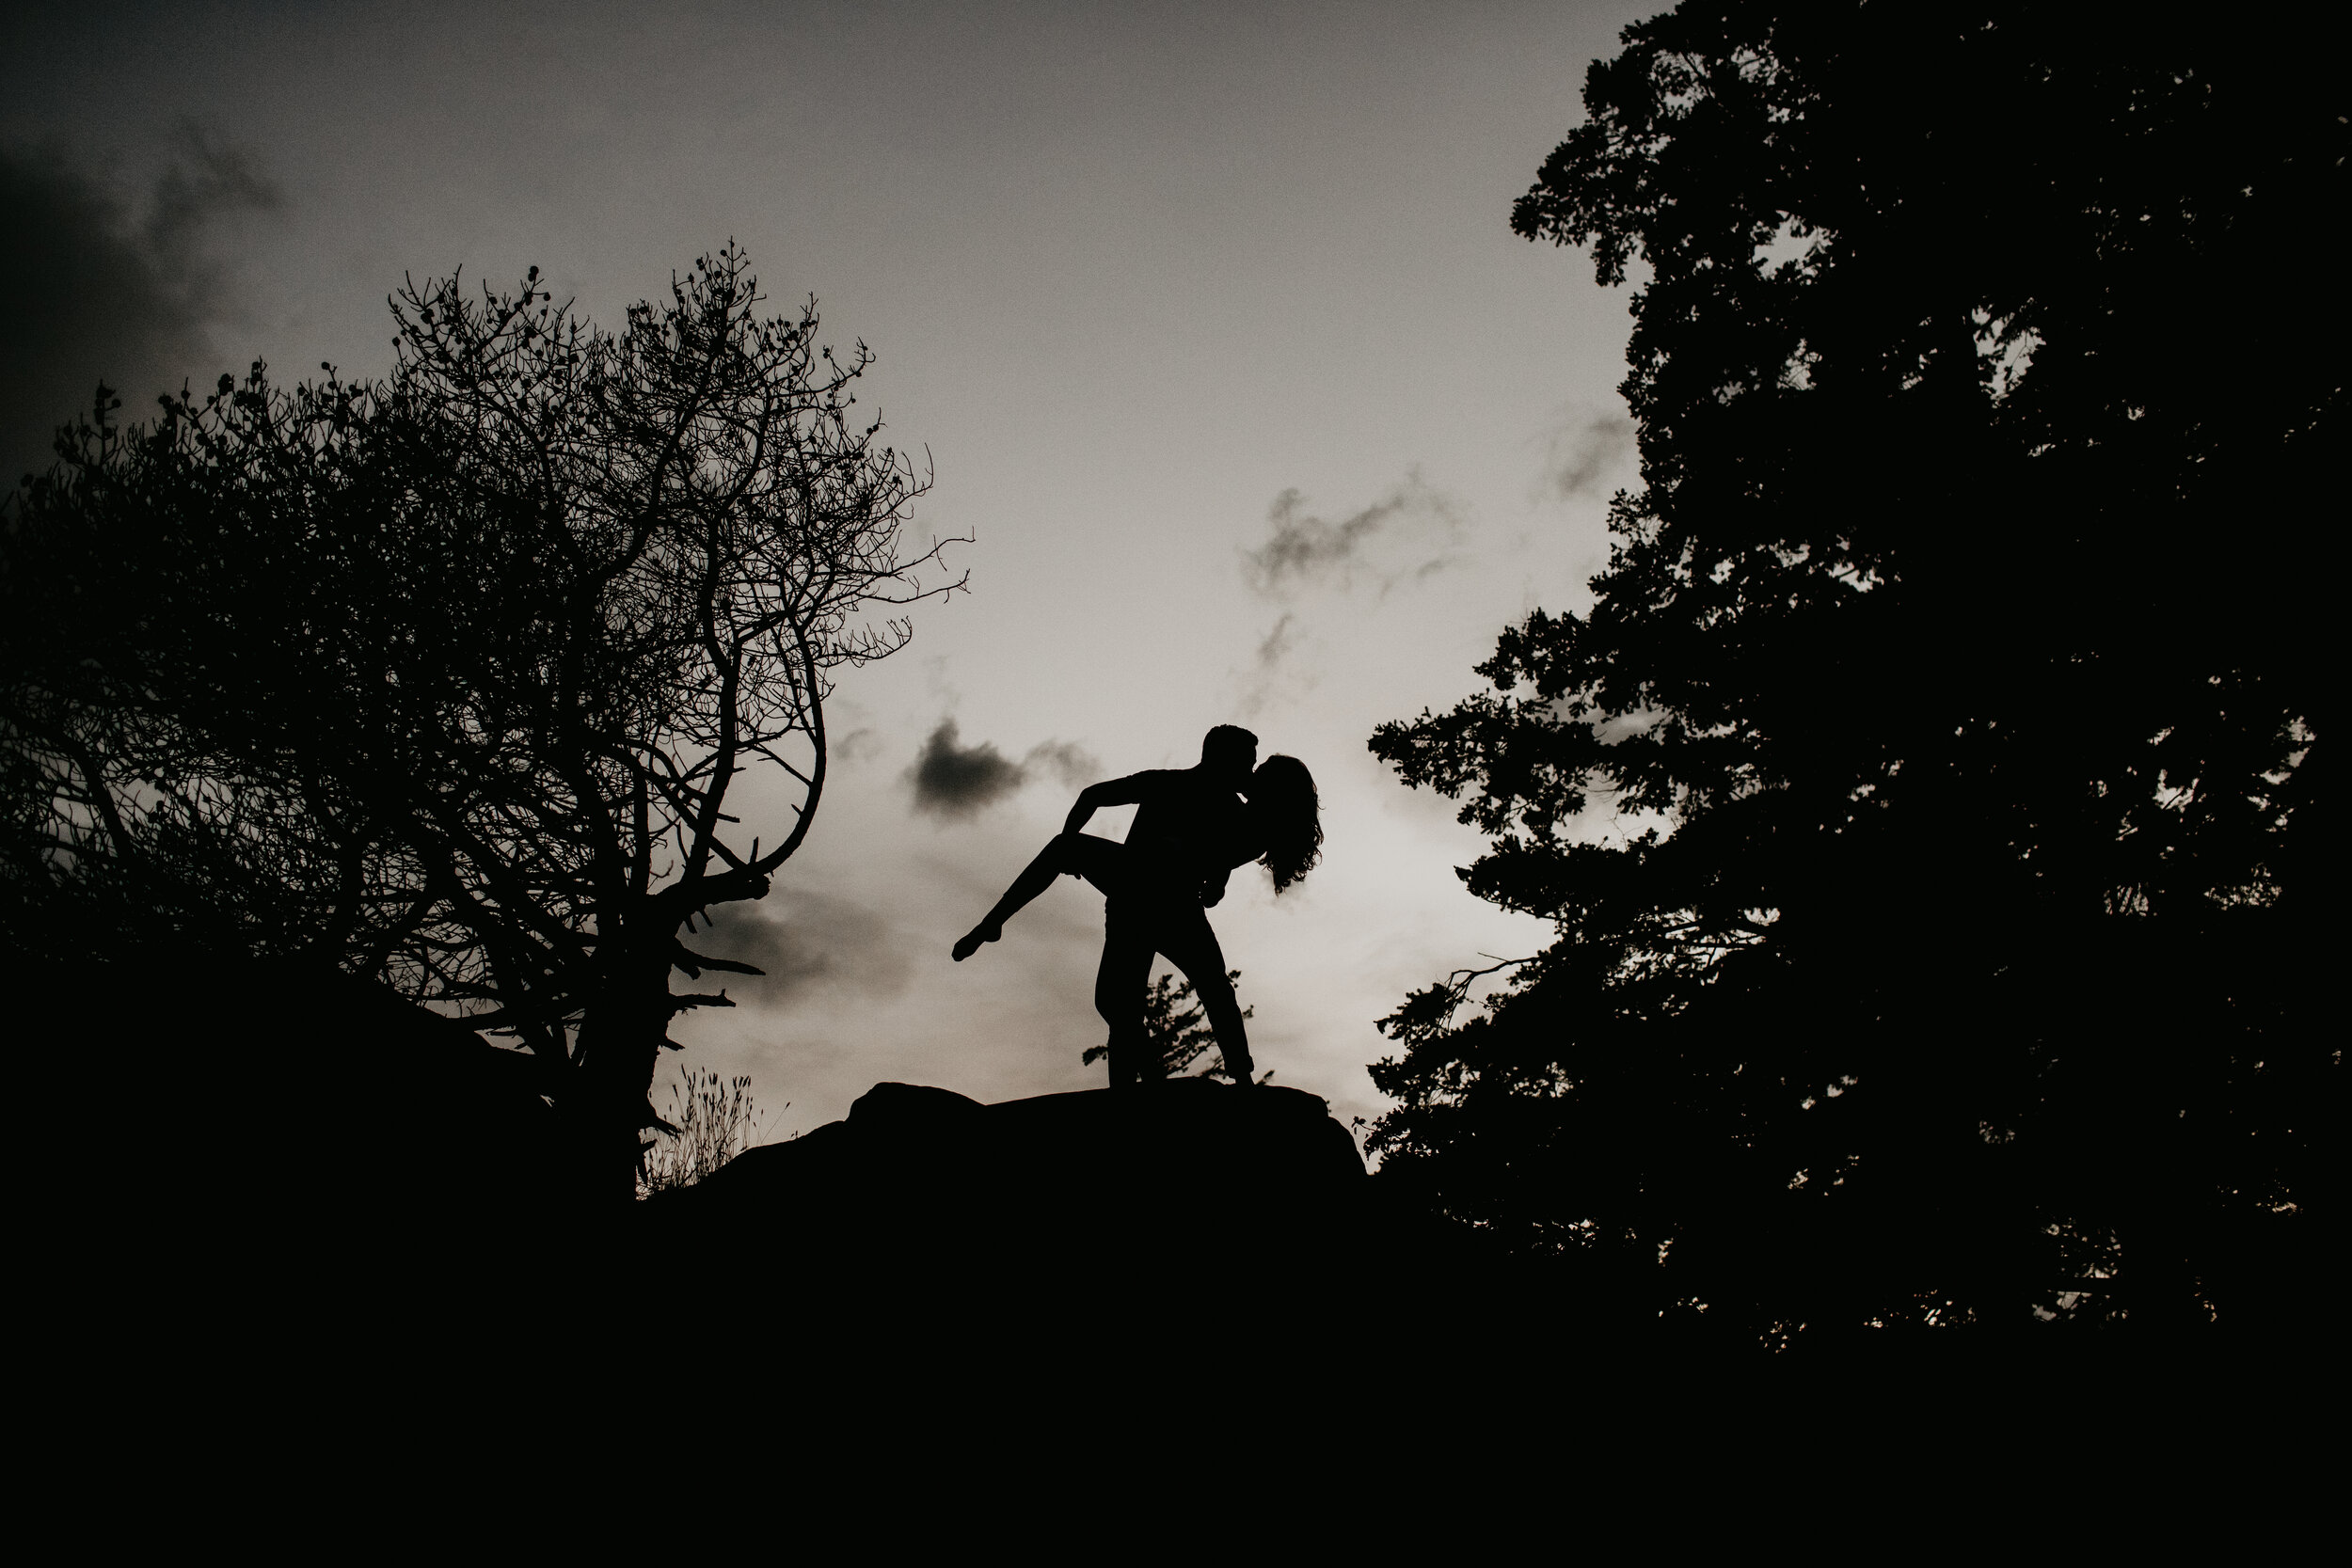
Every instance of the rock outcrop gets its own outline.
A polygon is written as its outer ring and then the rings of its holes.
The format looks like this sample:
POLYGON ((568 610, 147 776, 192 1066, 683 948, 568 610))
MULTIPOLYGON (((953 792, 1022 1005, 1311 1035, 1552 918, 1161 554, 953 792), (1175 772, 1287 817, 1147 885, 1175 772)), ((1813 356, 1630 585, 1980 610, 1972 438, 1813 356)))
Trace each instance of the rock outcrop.
POLYGON ((1294 1089, 1184 1078, 1141 1091, 1065 1093, 986 1105, 943 1089, 885 1082, 858 1100, 846 1119, 744 1154, 699 1185, 660 1196, 643 1206, 658 1244, 701 1244, 779 1278, 979 1284, 1003 1291, 1222 1276, 1262 1284, 1338 1277, 1359 1220, 1367 1177, 1353 1139, 1320 1099, 1294 1089))

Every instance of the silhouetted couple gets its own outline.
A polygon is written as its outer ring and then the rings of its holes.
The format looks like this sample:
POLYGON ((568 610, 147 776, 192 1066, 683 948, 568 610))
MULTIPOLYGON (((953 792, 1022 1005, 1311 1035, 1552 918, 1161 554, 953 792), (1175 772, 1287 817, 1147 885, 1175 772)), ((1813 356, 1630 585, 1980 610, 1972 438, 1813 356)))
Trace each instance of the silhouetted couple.
POLYGON ((1089 786, 1081 793, 1058 836, 1025 869, 983 920, 953 946, 958 962, 1001 936, 1004 923, 1064 874, 1084 878, 1105 895, 1106 933, 1094 1003, 1110 1028, 1109 1067, 1114 1088, 1164 1077, 1159 1047, 1145 1033, 1144 1006, 1153 955, 1165 955, 1188 979, 1214 1029, 1227 1072, 1236 1084, 1249 1084, 1254 1066, 1224 958, 1204 911, 1221 901, 1231 870, 1256 860, 1268 865, 1277 894, 1301 879, 1319 858, 1322 834, 1316 788, 1303 763, 1281 754, 1256 765, 1257 736, 1237 727, 1221 724, 1204 737, 1200 762, 1193 768, 1152 770, 1089 786), (1139 806, 1124 844, 1080 832, 1098 808, 1128 804, 1139 806))

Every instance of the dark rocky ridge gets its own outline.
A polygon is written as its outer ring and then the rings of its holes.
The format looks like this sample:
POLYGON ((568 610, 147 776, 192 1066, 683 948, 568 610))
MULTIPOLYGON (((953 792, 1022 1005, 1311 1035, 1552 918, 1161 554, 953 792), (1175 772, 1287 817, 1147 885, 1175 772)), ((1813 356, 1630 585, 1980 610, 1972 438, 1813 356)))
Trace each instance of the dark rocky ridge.
POLYGON ((1398 1224, 1373 1218, 1373 1188, 1350 1135, 1311 1094, 1184 1079, 1143 1093, 1082 1092, 984 1105, 943 1089, 880 1084, 842 1120, 744 1155, 702 1184, 635 1205, 590 1206, 563 1185, 561 1133, 525 1055, 493 1048, 469 1029, 342 976, 153 951, 62 967, 0 955, 14 1004, 12 1038, 62 1055, 72 1075, 43 1084, 29 1167, 63 1188, 30 1224, 30 1251, 76 1314, 135 1316, 163 1302, 176 1320, 298 1339, 358 1315, 400 1320, 404 1336, 447 1335, 498 1317, 614 1325, 644 1300, 687 1297, 680 1321, 801 1321, 850 1335, 871 1323, 985 1302, 1035 1323, 1102 1314, 1104 1290, 1136 1281, 1161 1305, 1190 1291, 1360 1292, 1374 1276, 1459 1275, 1397 1266, 1398 1224))
POLYGON ((1352 1138, 1319 1098, 1294 1089, 1183 1078, 1147 1090, 1071 1092, 985 1105, 944 1089, 885 1082, 859 1099, 848 1117, 788 1142, 751 1149, 699 1185, 659 1196, 644 1206, 645 1221, 663 1243, 754 1245, 766 1262, 753 1271, 828 1277, 988 1279, 999 1290, 1174 1274, 1244 1275, 1256 1284, 1342 1277, 1363 1222, 1366 1170, 1352 1138))

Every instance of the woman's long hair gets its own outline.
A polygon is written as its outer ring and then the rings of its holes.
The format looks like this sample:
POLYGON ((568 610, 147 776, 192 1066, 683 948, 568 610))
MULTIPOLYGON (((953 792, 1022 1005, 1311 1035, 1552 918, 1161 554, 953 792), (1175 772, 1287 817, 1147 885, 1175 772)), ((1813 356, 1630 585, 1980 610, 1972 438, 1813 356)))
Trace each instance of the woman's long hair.
POLYGON ((1319 817, 1319 799, 1314 782, 1305 765, 1295 757, 1279 754, 1268 757, 1256 770, 1250 781, 1249 798, 1266 838, 1267 847, 1263 859, 1272 874, 1276 894, 1301 879, 1319 860, 1324 835, 1319 817))

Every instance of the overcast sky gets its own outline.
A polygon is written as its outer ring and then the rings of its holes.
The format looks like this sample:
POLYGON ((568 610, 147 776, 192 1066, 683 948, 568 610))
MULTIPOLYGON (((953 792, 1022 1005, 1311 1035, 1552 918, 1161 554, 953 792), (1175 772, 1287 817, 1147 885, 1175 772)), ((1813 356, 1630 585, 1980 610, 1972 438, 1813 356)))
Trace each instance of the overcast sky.
POLYGON ((1101 1085, 1089 987, 1101 934, 1100 897, 1065 880, 966 965, 946 951, 1057 826, 1077 784, 1145 768, 1190 765, 1210 724, 1240 721, 1313 769, 1327 800, 1327 863, 1278 903, 1254 869, 1213 916, 1253 1020, 1257 1061, 1350 1117, 1382 1109, 1363 1068, 1386 1050, 1372 1025, 1411 989, 1463 964, 1536 950, 1542 930, 1469 897, 1453 873, 1480 848, 1449 802, 1403 789, 1364 750, 1373 726, 1465 695, 1501 626, 1535 606, 1581 609, 1604 554, 1607 496, 1632 474, 1620 399, 1627 296, 1595 287, 1584 258, 1513 238, 1507 209, 1580 114, 1583 68, 1652 5, 1232 5, 109 6, 9 15, 0 173, 11 240, 0 263, 0 453, 13 475, 104 373, 135 412, 162 388, 266 358, 287 378, 326 360, 363 376, 389 366, 389 290, 456 267, 509 284, 532 264, 608 324, 702 252, 739 240, 779 309, 816 293, 829 341, 866 340, 889 438, 936 462, 921 531, 971 533, 972 596, 927 610, 906 653, 844 678, 832 721, 839 768, 809 842, 764 907, 733 914, 726 936, 775 972, 680 1025, 691 1063, 750 1075, 777 1132, 830 1120, 877 1080, 936 1083, 985 1101, 1101 1085))

